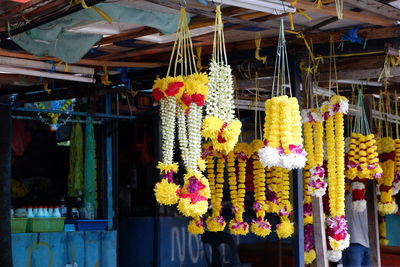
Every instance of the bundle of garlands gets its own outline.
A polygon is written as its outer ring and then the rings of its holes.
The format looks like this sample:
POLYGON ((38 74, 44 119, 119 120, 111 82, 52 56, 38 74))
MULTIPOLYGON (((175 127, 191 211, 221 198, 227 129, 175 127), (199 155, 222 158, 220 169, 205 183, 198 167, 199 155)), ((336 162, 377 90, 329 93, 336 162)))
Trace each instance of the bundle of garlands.
POLYGON ((265 102, 264 146, 258 152, 260 160, 263 166, 268 168, 279 167, 290 170, 297 168, 304 168, 306 160, 306 154, 303 148, 302 129, 301 119, 298 101, 296 97, 291 97, 291 91, 289 87, 289 96, 286 95, 286 83, 290 84, 290 78, 288 74, 288 64, 286 46, 284 31, 283 20, 281 20, 279 37, 272 92, 273 97, 265 102))
MULTIPOLYGON (((221 204, 223 196, 224 174, 225 162, 228 166, 230 183, 236 182, 235 163, 236 156, 233 150, 238 141, 238 137, 241 131, 241 122, 235 118, 233 100, 234 95, 232 71, 227 61, 225 46, 222 17, 220 5, 216 5, 216 10, 212 59, 210 67, 209 80, 209 85, 210 89, 206 105, 206 117, 203 122, 201 129, 202 136, 206 139, 210 139, 212 148, 217 158, 217 172, 211 202, 212 210, 212 214, 206 221, 209 231, 223 231, 225 227, 226 223, 224 219, 221 215, 221 204)), ((245 193, 240 188, 233 196, 231 190, 231 198, 245 193)), ((234 203, 237 199, 231 203, 239 210, 242 205, 234 203)), ((243 223, 239 212, 236 219, 240 222, 243 223)), ((243 229, 245 224, 240 224, 243 229)))
POLYGON ((360 212, 366 210, 365 189, 365 180, 379 178, 382 176, 382 169, 379 164, 379 156, 375 138, 373 134, 371 133, 364 107, 362 89, 359 89, 357 107, 358 112, 355 117, 354 126, 350 138, 348 157, 348 163, 346 172, 346 176, 351 182, 352 204, 353 211, 360 212))
POLYGON ((202 127, 202 134, 204 138, 211 140, 214 150, 226 155, 233 150, 238 141, 238 137, 241 131, 241 122, 235 118, 234 103, 233 104, 234 94, 232 72, 231 67, 228 65, 226 53, 222 19, 220 5, 216 5, 216 9, 215 26, 213 48, 212 60, 210 65, 209 82, 210 89, 206 107, 206 114, 202 127))
POLYGON ((380 198, 378 204, 378 211, 382 217, 383 216, 396 213, 398 209, 398 207, 393 197, 393 182, 394 182, 396 166, 395 167, 396 153, 396 142, 390 137, 384 137, 377 140, 378 147, 378 151, 382 169, 383 171, 383 176, 376 181, 378 181, 380 198))
POLYGON ((344 116, 348 111, 348 100, 344 97, 339 95, 335 95, 320 108, 325 120, 325 124, 327 156, 328 189, 329 197, 329 204, 330 214, 326 221, 327 225, 328 245, 328 257, 330 261, 336 261, 340 260, 343 250, 349 246, 349 235, 347 231, 347 222, 345 218, 345 209, 344 205, 345 191, 345 177, 344 173, 345 169, 344 146, 344 116))
POLYGON ((155 193, 158 203, 165 205, 173 205, 178 203, 178 209, 185 216, 193 218, 187 229, 192 233, 197 234, 204 232, 204 225, 200 218, 207 211, 210 192, 208 181, 201 172, 205 165, 201 158, 201 138, 202 108, 205 102, 208 90, 208 80, 207 75, 197 73, 192 44, 190 36, 185 8, 181 8, 178 28, 168 71, 166 77, 155 81, 153 87, 153 96, 155 100, 162 102, 160 111, 162 131, 162 161, 158 166, 163 177, 161 181, 155 185, 155 193), (173 162, 174 145, 176 122, 178 118, 178 133, 180 150, 186 172, 184 176, 184 185, 181 187, 174 182, 173 175, 178 169, 178 164, 173 162), (169 76, 173 61, 175 63, 173 76, 169 76), (180 68, 180 75, 177 74, 180 68))
POLYGON ((304 137, 304 145, 307 155, 307 159, 306 166, 303 172, 304 182, 303 192, 304 196, 304 214, 303 218, 304 224, 304 246, 305 252, 304 254, 305 264, 310 264, 315 260, 316 256, 313 239, 313 231, 312 200, 312 196, 321 197, 325 194, 326 190, 327 184, 324 180, 325 172, 323 166, 324 153, 323 152, 323 117, 320 113, 319 109, 302 110, 303 133, 304 137))

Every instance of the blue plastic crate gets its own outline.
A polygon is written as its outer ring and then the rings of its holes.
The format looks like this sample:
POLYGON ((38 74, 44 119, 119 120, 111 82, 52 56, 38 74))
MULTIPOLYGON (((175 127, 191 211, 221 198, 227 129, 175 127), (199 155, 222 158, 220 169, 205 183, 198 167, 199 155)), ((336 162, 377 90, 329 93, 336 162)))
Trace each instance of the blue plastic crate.
POLYGON ((77 231, 104 231, 107 229, 108 221, 109 220, 84 220, 78 219, 80 220, 68 220, 64 223, 69 224, 74 224, 77 231))

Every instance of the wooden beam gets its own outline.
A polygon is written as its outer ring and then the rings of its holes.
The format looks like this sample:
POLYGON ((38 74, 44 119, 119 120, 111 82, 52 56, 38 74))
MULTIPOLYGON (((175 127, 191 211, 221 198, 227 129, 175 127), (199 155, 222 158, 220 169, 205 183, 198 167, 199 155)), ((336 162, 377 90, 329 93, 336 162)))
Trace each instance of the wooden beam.
MULTIPOLYGON (((162 44, 158 45, 154 45, 150 47, 141 49, 133 49, 119 54, 108 55, 106 59, 111 60, 122 58, 139 61, 147 60, 153 56, 157 55, 156 60, 160 55, 160 53, 164 53, 168 57, 171 51, 171 47, 166 44, 162 44)), ((364 39, 385 39, 398 37, 400 34, 400 27, 369 27, 359 29, 359 36, 364 39)), ((306 38, 310 43, 312 39, 313 44, 328 43, 331 35, 336 43, 341 41, 341 35, 349 32, 346 30, 341 30, 337 31, 331 31, 306 34, 306 38)), ((249 50, 255 49, 254 39, 250 40, 235 42, 230 42, 225 45, 228 52, 248 51, 249 50)), ((196 41, 195 46, 203 46, 203 54, 206 55, 212 52, 212 43, 209 38, 196 37, 192 39, 196 41)), ((261 47, 263 48, 276 46, 278 39, 277 37, 262 38, 261 47)), ((288 45, 293 46, 304 46, 304 39, 294 38, 288 35, 287 38, 288 45)))
POLYGON ((48 63, 43 61, 23 59, 11 57, 0 56, 0 65, 7 65, 17 67, 22 67, 36 69, 53 70, 59 72, 79 73, 80 74, 94 75, 95 71, 94 68, 82 67, 83 66, 68 65, 68 67, 64 64, 57 65, 48 63), (65 70, 68 69, 68 71, 65 70))
POLYGON ((389 18, 396 20, 400 20, 400 10, 391 6, 379 2, 374 0, 346 0, 346 3, 350 4, 361 9, 389 18))
MULTIPOLYGON (((350 20, 357 21, 374 25, 385 26, 392 26, 396 25, 396 22, 382 17, 355 12, 347 10, 343 10, 343 18, 350 20)), ((296 8, 300 8, 308 11, 326 15, 333 16, 337 16, 335 7, 325 6, 322 8, 318 8, 311 2, 307 2, 303 0, 299 0, 296 5, 296 8)))
MULTIPOLYGON (((112 61, 108 61, 92 59, 82 59, 74 64, 77 65, 96 66, 117 67, 128 67, 149 68, 153 68, 160 67, 169 65, 165 63, 151 62, 128 62, 112 61)), ((52 57, 40 57, 25 53, 20 53, 8 51, 0 49, 0 56, 7 56, 11 57, 28 59, 37 60, 51 60, 57 62, 61 61, 59 59, 52 57)))
MULTIPOLYGON (((341 80, 352 80, 369 79, 379 78, 382 72, 382 68, 372 68, 374 69, 357 70, 353 70, 339 71, 338 74, 338 79, 341 80)), ((390 72, 391 76, 395 77, 396 76, 400 76, 400 67, 392 67, 391 69, 390 67, 390 72)), ((329 79, 329 73, 321 73, 319 81, 328 81, 329 79)))

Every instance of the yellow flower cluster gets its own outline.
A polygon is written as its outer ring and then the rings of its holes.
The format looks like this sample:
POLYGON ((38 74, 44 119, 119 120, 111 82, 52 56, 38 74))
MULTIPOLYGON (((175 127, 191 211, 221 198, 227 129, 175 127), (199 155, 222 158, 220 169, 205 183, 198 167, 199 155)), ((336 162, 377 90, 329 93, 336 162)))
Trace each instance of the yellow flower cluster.
POLYGON ((279 206, 280 224, 277 225, 276 230, 279 239, 290 237, 294 232, 294 226, 292 222, 290 222, 289 216, 293 209, 289 199, 290 190, 289 171, 286 169, 281 168, 277 168, 278 175, 276 176, 281 177, 278 181, 278 190, 277 194, 279 206))
MULTIPOLYGON (((309 184, 310 180, 310 175, 311 177, 310 170, 311 168, 316 165, 315 162, 314 152, 313 133, 313 125, 311 122, 307 122, 303 124, 304 141, 305 149, 307 153, 307 159, 306 166, 303 172, 304 177, 303 182, 303 186, 304 204, 311 204, 312 200, 308 184, 309 184)), ((304 218, 304 225, 311 224, 312 224, 313 221, 312 214, 308 214, 304 213, 303 220, 304 218)))
POLYGON ((378 151, 375 139, 373 133, 366 136, 359 133, 351 133, 349 149, 349 161, 348 168, 346 171, 346 177, 352 180, 357 177, 360 179, 372 179, 382 174, 382 170, 379 164, 379 158, 378 151))
POLYGON ((285 95, 284 96, 274 97, 265 102, 265 110, 264 139, 265 147, 259 150, 260 160, 264 167, 280 167, 289 169, 300 168, 304 167, 306 159, 302 144, 303 143, 301 125, 301 119, 298 102, 297 98, 290 98, 285 95))
POLYGON ((311 251, 306 251, 304 254, 304 263, 307 265, 311 264, 316 258, 316 251, 313 249, 309 250, 311 251))
POLYGON ((336 167, 336 203, 336 215, 340 216, 345 214, 345 207, 344 203, 345 199, 345 173, 344 175, 345 167, 345 160, 344 156, 345 156, 344 150, 345 146, 344 139, 344 114, 339 112, 335 114, 335 145, 336 167))
POLYGON ((167 179, 162 179, 161 182, 156 183, 154 190, 157 202, 163 205, 174 205, 179 202, 179 197, 178 192, 180 188, 180 186, 174 183, 170 183, 167 179))
POLYGON ((383 178, 377 179, 380 186, 380 200, 378 204, 378 210, 381 215, 384 215, 396 213, 398 209, 398 207, 392 195, 393 190, 392 186, 394 178, 395 169, 395 165, 394 161, 390 159, 382 163, 383 174, 383 178))
POLYGON ((203 222, 200 217, 196 217, 191 220, 190 221, 188 225, 188 232, 194 235, 200 235, 204 233, 205 231, 204 227, 203 222))
POLYGON ((265 175, 265 169, 259 160, 258 151, 260 149, 263 147, 263 142, 260 140, 254 140, 250 145, 252 148, 253 170, 254 182, 254 196, 255 202, 253 207, 256 213, 256 220, 253 220, 251 226, 251 231, 256 235, 263 237, 269 235, 271 231, 271 227, 269 223, 265 218, 266 208, 266 191, 265 184, 266 186, 265 175))
POLYGON ((268 199, 266 201, 266 212, 269 213, 274 213, 278 214, 279 212, 279 208, 277 196, 278 191, 279 181, 277 180, 281 179, 281 174, 278 170, 280 169, 277 167, 272 167, 274 168, 267 169, 266 176, 266 181, 268 186, 268 190, 269 190, 271 194, 275 194, 276 199, 274 200, 276 201, 272 201, 268 199))
POLYGON ((211 195, 210 189, 208 181, 200 172, 196 171, 189 170, 184 176, 184 185, 181 190, 181 196, 178 203, 178 209, 183 215, 187 217, 191 217, 195 218, 203 215, 207 212, 208 206, 208 200, 211 195), (191 198, 191 193, 189 192, 190 178, 194 177, 197 182, 202 184, 205 188, 198 190, 198 195, 191 198), (200 200, 196 198, 201 198, 200 200))
POLYGON ((395 141, 393 138, 389 137, 378 138, 377 143, 378 153, 381 154, 389 153, 393 151, 395 151, 396 145, 395 141))
POLYGON ((324 134, 323 123, 320 121, 318 121, 314 123, 314 156, 315 164, 318 165, 322 166, 323 164, 324 157, 323 142, 324 134))
POLYGON ((326 119, 325 125, 326 129, 326 133, 327 167, 328 172, 329 196, 329 206, 331 215, 336 215, 337 208, 336 205, 336 188, 337 190, 336 181, 336 166, 335 143, 335 139, 334 118, 331 116, 326 119))
POLYGON ((238 138, 240 134, 242 125, 240 121, 236 119, 229 123, 226 123, 219 118, 215 116, 207 116, 204 120, 202 126, 202 136, 207 139, 211 140, 213 144, 214 150, 226 155, 233 150, 238 141, 238 138))
POLYGON ((234 149, 234 153, 237 157, 238 161, 238 176, 237 182, 232 179, 229 180, 229 183, 231 195, 231 200, 233 208, 234 218, 230 221, 229 226, 230 233, 234 235, 245 235, 249 232, 249 228, 247 223, 243 221, 243 216, 245 205, 244 206, 245 194, 245 187, 246 173, 247 159, 251 153, 251 148, 248 144, 244 143, 238 143, 234 149), (241 225, 241 227, 238 226, 241 225))
POLYGON ((395 139, 395 155, 396 169, 396 173, 400 172, 400 139, 395 139))
POLYGON ((387 237, 386 230, 386 218, 383 216, 379 221, 379 231, 380 245, 382 246, 386 246, 390 243, 389 242, 386 237, 387 237))
MULTIPOLYGON (((216 232, 225 230, 226 223, 220 213, 221 211, 221 205, 223 196, 224 176, 225 162, 225 158, 220 154, 216 154, 217 158, 217 162, 216 177, 214 188, 214 194, 211 195, 211 200, 212 212, 211 216, 207 218, 206 223, 209 231, 216 232)), ((228 157, 228 166, 229 176, 235 175, 235 171, 231 172, 234 167, 235 162, 234 157, 228 157)))

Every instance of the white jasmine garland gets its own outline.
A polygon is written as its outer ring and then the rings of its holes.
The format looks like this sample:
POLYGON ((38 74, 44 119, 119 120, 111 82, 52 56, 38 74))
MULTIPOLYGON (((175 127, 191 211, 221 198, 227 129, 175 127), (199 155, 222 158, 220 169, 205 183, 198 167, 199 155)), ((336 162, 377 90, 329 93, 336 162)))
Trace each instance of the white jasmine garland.
POLYGON ((176 107, 176 101, 175 97, 166 97, 161 100, 161 106, 160 111, 161 121, 162 143, 162 155, 164 164, 172 164, 173 162, 174 149, 175 129, 175 125, 176 117, 175 119, 176 107))
POLYGON ((197 106, 195 103, 191 103, 187 122, 189 142, 188 147, 188 158, 187 156, 188 164, 188 168, 193 170, 197 170, 198 162, 199 157, 200 159, 201 153, 201 135, 202 113, 202 107, 197 106))
POLYGON ((183 160, 186 170, 189 166, 188 165, 188 140, 187 131, 186 118, 185 111, 181 108, 179 108, 178 113, 178 131, 179 145, 181 152, 181 156, 183 160))
POLYGON ((229 123, 233 121, 234 117, 234 91, 233 86, 232 71, 230 66, 219 63, 212 59, 210 66, 209 81, 209 94, 206 103, 206 108, 207 116, 214 116, 220 118, 223 122, 229 123))

